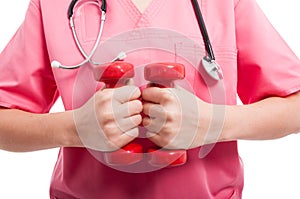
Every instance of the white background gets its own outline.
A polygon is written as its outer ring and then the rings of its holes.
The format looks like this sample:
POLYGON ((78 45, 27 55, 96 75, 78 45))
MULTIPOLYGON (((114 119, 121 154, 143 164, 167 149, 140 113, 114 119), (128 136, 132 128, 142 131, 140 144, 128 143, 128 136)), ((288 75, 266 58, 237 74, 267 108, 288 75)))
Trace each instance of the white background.
MULTIPOLYGON (((245 186, 243 195, 245 199, 300 199, 300 135, 292 135, 282 139, 273 141, 240 141, 239 146, 240 154, 245 165, 245 186)), ((0 198, 11 199, 29 198, 34 199, 44 199, 49 198, 48 193, 51 174, 57 157, 58 149, 52 149, 43 151, 27 153, 11 153, 0 150, 0 198)), ((300 3, 296 0, 257 0, 273 24, 295 52, 300 58, 300 11, 299 13, 300 3)), ((22 21, 28 4, 29 0, 1 0, 0 7, 0 51, 3 49, 22 21)), ((52 111, 57 111, 62 110, 61 102, 58 102, 52 111)))

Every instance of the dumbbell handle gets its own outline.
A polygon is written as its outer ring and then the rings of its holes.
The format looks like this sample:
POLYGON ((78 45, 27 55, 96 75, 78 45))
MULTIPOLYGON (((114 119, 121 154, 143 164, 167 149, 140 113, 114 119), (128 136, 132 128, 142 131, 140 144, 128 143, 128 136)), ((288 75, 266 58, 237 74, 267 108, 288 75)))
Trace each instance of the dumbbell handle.
MULTIPOLYGON (((129 79, 134 77, 134 66, 129 63, 121 61, 115 61, 106 65, 102 65, 96 68, 97 72, 95 76, 97 80, 105 83, 106 88, 115 88, 120 87, 126 85, 129 79)), ((130 165, 138 162, 142 160, 143 156, 143 150, 141 145, 133 142, 132 142, 118 150, 112 152, 108 152, 104 153, 104 157, 105 161, 108 165, 130 165)))
MULTIPOLYGON (((183 79, 185 76, 185 70, 184 65, 177 63, 156 63, 150 64, 145 66, 144 75, 146 80, 150 81, 149 86, 154 86, 164 88, 169 88, 167 87, 174 88, 174 81, 179 79, 183 79)), ((151 147, 147 150, 149 159, 149 163, 154 166, 163 166, 161 167, 167 166, 171 167, 174 166, 178 166, 186 163, 187 159, 187 154, 185 150, 172 150, 162 149, 156 146, 151 147)))

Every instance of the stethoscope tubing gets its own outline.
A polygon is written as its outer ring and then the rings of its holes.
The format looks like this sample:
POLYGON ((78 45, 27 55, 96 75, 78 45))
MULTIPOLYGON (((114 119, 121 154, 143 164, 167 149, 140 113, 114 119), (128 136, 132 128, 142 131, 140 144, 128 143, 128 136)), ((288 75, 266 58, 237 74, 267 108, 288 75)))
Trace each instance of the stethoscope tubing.
MULTIPOLYGON (((71 16, 73 16, 74 8, 78 0, 72 0, 68 8, 68 13, 67 11, 68 17, 70 20, 71 16)), ((101 10, 106 13, 107 7, 107 5, 106 0, 102 0, 101 10)))
MULTIPOLYGON (((81 63, 71 66, 66 66, 61 64, 57 61, 52 61, 52 67, 58 68, 71 69, 75 69, 80 67, 89 62, 95 65, 99 65, 100 63, 93 61, 92 58, 95 53, 100 42, 103 31, 106 18, 106 9, 107 5, 106 0, 102 0, 101 7, 99 0, 94 0, 98 3, 99 9, 101 12, 101 18, 97 38, 91 51, 89 54, 86 53, 79 41, 76 31, 75 24, 73 19, 74 13, 74 8, 79 0, 72 0, 69 6, 67 14, 68 14, 70 29, 71 27, 73 37, 78 48, 81 53, 85 59, 81 63)), ((206 53, 202 60, 202 64, 205 69, 210 76, 215 80, 219 80, 223 78, 223 73, 221 69, 217 63, 216 63, 214 54, 213 49, 211 44, 206 26, 197 0, 191 0, 194 12, 202 35, 206 53)), ((126 57, 126 53, 121 51, 117 57, 111 61, 120 60, 126 57)))
POLYGON ((68 17, 70 22, 69 24, 72 31, 73 36, 77 46, 79 50, 84 57, 85 58, 84 62, 83 62, 72 67, 68 67, 68 69, 74 69, 79 67, 87 63, 87 62, 91 62, 94 65, 96 65, 101 64, 92 60, 92 57, 95 53, 98 46, 100 42, 103 31, 106 18, 106 0, 102 1, 102 5, 100 10, 101 12, 101 20, 99 26, 98 35, 92 50, 91 51, 89 55, 87 54, 83 48, 80 43, 75 29, 75 25, 73 17, 74 9, 75 6, 78 0, 72 0, 68 9, 68 17))
POLYGON ((205 47, 206 51, 208 54, 210 60, 215 60, 215 58, 213 50, 209 37, 206 27, 205 22, 203 18, 203 16, 197 0, 191 0, 195 14, 197 19, 198 25, 200 28, 201 34, 202 34, 205 47))
POLYGON ((75 68, 77 68, 84 64, 85 64, 90 61, 92 64, 96 65, 101 64, 92 60, 92 56, 95 54, 96 50, 99 45, 104 27, 104 25, 106 18, 106 13, 103 11, 101 11, 101 20, 98 32, 98 35, 92 50, 91 51, 89 55, 87 54, 81 45, 78 38, 75 28, 74 19, 73 21, 73 16, 70 17, 70 25, 74 39, 79 50, 84 57, 85 59, 85 61, 70 68, 70 69, 75 68))

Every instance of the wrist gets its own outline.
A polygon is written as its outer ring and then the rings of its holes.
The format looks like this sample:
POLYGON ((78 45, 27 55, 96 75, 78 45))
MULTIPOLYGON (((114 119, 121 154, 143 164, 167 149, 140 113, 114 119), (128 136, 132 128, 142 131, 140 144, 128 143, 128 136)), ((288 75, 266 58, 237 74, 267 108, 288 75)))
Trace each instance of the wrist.
POLYGON ((59 147, 77 147, 82 145, 80 141, 80 139, 77 133, 76 126, 73 117, 73 112, 71 111, 65 111, 67 112, 63 112, 55 113, 51 114, 53 124, 54 128, 53 129, 53 133, 55 141, 59 147))
POLYGON ((240 131, 241 125, 240 116, 241 118, 240 112, 241 106, 221 105, 212 104, 204 102, 203 106, 204 107, 200 108, 202 116, 200 122, 200 134, 204 132, 205 138, 204 144, 209 144, 219 142, 225 142, 230 141, 237 140, 237 136, 240 131))
POLYGON ((242 118, 245 116, 246 112, 243 113, 243 106, 235 105, 224 105, 225 108, 224 125, 222 132, 220 135, 220 139, 219 140, 220 142, 233 141, 238 140, 240 134, 243 130, 245 122, 242 118))
POLYGON ((205 144, 217 143, 218 142, 223 142, 231 140, 231 135, 227 133, 231 130, 231 126, 232 126, 228 121, 228 109, 229 107, 225 105, 220 105, 207 103, 207 111, 206 116, 207 114, 206 123, 206 142, 205 144))

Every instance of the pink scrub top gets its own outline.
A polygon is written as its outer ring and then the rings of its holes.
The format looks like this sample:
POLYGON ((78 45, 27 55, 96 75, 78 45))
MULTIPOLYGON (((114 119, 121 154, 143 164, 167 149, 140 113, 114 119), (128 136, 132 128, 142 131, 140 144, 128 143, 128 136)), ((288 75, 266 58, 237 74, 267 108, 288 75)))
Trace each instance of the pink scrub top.
MULTIPOLYGON (((184 62, 187 67, 186 82, 198 97, 206 101, 221 104, 236 104, 236 94, 245 103, 252 103, 270 96, 286 96, 298 91, 300 87, 300 62, 268 21, 254 0, 199 0, 217 60, 224 73, 224 81, 215 82, 206 77, 198 66, 204 51, 203 40, 190 1, 154 0, 142 15, 130 0, 109 0, 107 7, 107 17, 101 44, 94 57, 106 61, 115 56, 119 46, 131 52, 126 60, 137 66, 156 61, 174 61, 174 53, 169 53, 173 50, 177 53, 175 60, 184 62), (143 48, 137 49, 135 40, 139 41, 143 48)), ((53 174, 50 190, 50 198, 69 199, 78 198, 87 199, 100 198, 123 199, 163 199, 167 198, 178 199, 210 199, 241 198, 243 185, 243 166, 238 154, 236 142, 227 142, 188 150, 188 162, 182 166, 171 168, 165 168, 149 172, 125 172, 105 165, 89 150, 82 148, 61 148, 53 174)), ((88 67, 75 70, 52 69, 50 65, 51 61, 57 60, 66 65, 73 65, 82 61, 83 57, 76 46, 69 25, 67 10, 71 0, 31 0, 25 20, 0 56, 0 106, 15 108, 37 113, 47 113, 57 98, 61 95, 66 111, 79 107, 95 92, 97 86, 88 67)), ((92 2, 80 0, 76 7, 75 22, 78 36, 83 48, 89 53, 94 43, 99 25, 99 12, 92 2)), ((137 80, 143 82, 137 69, 137 80)))

